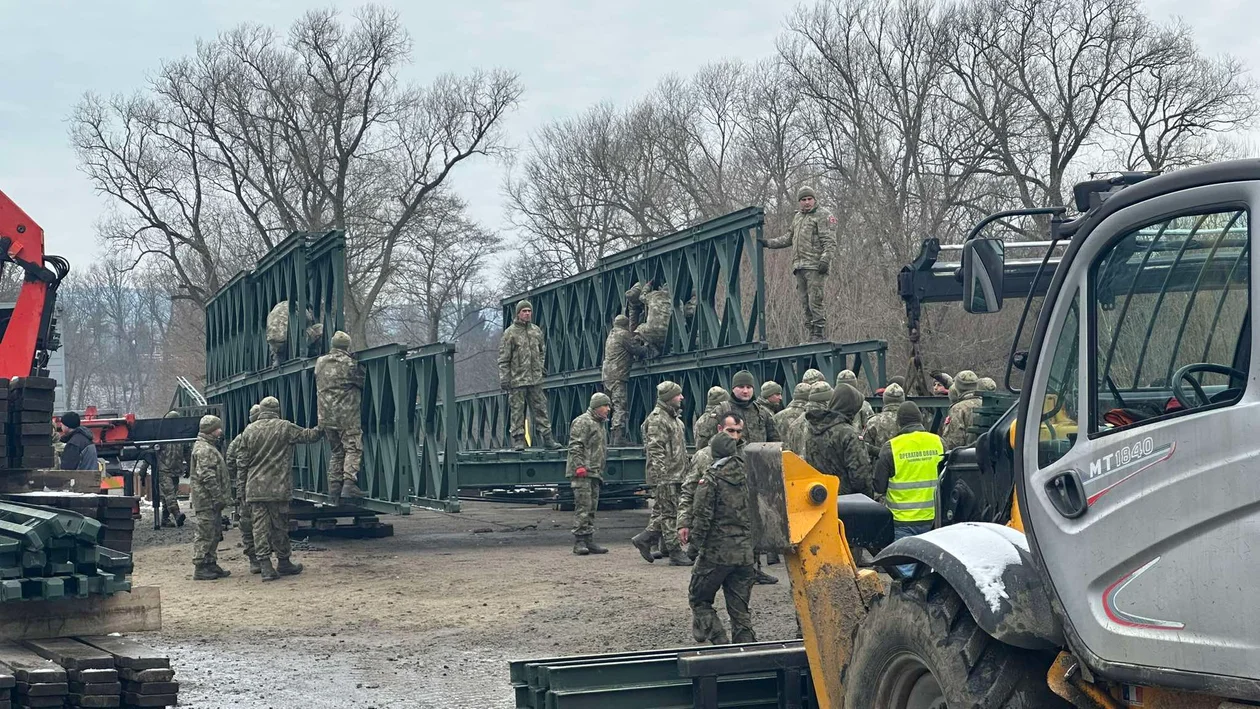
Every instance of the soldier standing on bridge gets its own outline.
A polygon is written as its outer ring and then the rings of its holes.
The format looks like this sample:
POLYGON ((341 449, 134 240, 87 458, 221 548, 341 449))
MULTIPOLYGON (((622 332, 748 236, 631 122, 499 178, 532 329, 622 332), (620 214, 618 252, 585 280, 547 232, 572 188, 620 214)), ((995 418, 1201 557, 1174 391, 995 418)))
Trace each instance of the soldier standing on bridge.
POLYGON ((825 278, 829 271, 829 265, 836 250, 835 231, 837 220, 827 208, 817 206, 815 192, 811 187, 803 186, 797 191, 799 210, 794 216, 789 231, 780 237, 760 240, 763 246, 773 249, 793 247, 793 271, 797 281, 797 289, 805 319, 806 332, 810 341, 822 341, 826 339, 826 319, 823 294, 825 278))
POLYGON ((646 308, 646 319, 635 328, 634 332, 641 342, 649 348, 652 356, 659 356, 665 349, 673 308, 673 300, 669 289, 663 286, 653 290, 647 284, 639 297, 646 308))
POLYGON ((528 413, 531 417, 535 439, 548 449, 562 449, 552 435, 546 397, 542 384, 545 368, 546 346, 541 328, 532 322, 532 303, 523 299, 516 304, 514 323, 504 330, 500 344, 498 361, 501 387, 508 393, 511 435, 514 450, 525 450, 525 418, 528 413))
MULTIPOLYGON (((265 337, 272 355, 272 365, 279 365, 290 357, 288 342, 289 334, 289 311, 290 305, 288 300, 284 300, 277 303, 267 315, 265 337)), ((307 342, 308 351, 323 335, 323 323, 316 323, 313 309, 308 306, 306 310, 306 327, 304 332, 307 342)))
POLYGON ((594 542, 593 535, 595 531, 594 520, 598 507, 607 453, 603 422, 608 419, 611 402, 606 394, 597 391, 590 399, 588 410, 573 420, 570 430, 566 466, 566 476, 569 480, 574 499, 575 519, 573 553, 577 555, 604 554, 609 550, 594 542))
POLYGON ((612 424, 611 445, 615 447, 628 445, 629 439, 627 434, 628 406, 628 381, 630 369, 635 359, 641 359, 649 356, 650 352, 647 347, 641 344, 628 330, 628 317, 619 313, 614 319, 612 328, 606 338, 602 368, 603 387, 610 399, 612 407, 612 424))
POLYGON ((338 330, 331 339, 332 350, 317 360, 315 370, 319 424, 328 440, 331 452, 328 473, 330 503, 334 506, 339 505, 342 497, 353 498, 363 497, 365 493, 356 485, 362 458, 362 436, 361 405, 364 382, 363 372, 349 351, 351 339, 347 333, 338 330))

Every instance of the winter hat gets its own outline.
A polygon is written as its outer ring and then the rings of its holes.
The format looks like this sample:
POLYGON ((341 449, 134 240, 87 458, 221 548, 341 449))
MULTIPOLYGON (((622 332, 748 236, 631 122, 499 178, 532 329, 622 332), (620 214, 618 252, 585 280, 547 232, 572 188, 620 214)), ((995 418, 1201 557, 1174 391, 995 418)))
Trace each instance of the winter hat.
POLYGON ((974 371, 968 370, 963 370, 956 375, 953 382, 953 385, 961 395, 976 390, 978 383, 978 378, 974 371))
POLYGON ((766 399, 777 394, 781 395, 783 392, 782 388, 777 382, 771 381, 767 381, 762 384, 760 391, 761 397, 766 399))
POLYGON ((808 400, 813 403, 829 404, 833 394, 833 388, 826 381, 820 381, 813 384, 811 390, 808 400))
POLYGON ((343 331, 338 330, 331 338, 331 346, 335 349, 344 350, 348 350, 351 345, 351 339, 349 335, 343 331))
POLYGON ((731 397, 727 390, 719 386, 712 386, 707 393, 707 406, 711 407, 716 406, 729 401, 731 397))
POLYGON ((856 382, 856 375, 852 370, 846 369, 840 372, 837 377, 837 382, 839 383, 843 382, 848 383, 856 382))
POLYGON ((248 419, 250 423, 256 421, 261 410, 261 407, 257 404, 250 407, 248 419))
POLYGON ((862 395, 857 389, 846 383, 839 383, 834 389, 829 405, 830 409, 845 415, 852 415, 861 410, 863 399, 862 395))
POLYGON ((260 409, 260 415, 263 413, 274 413, 278 414, 280 410, 280 402, 275 396, 267 396, 259 403, 260 409))
POLYGON ((747 370, 741 370, 736 372, 732 379, 732 388, 742 387, 746 386, 750 387, 755 386, 755 379, 752 373, 747 370))
POLYGON ((812 387, 811 383, 801 382, 793 388, 792 401, 807 401, 812 387))
POLYGON ((821 371, 817 369, 811 368, 804 373, 802 380, 804 383, 811 384, 824 380, 824 377, 821 371))
POLYGON ((602 392, 596 392, 591 397, 589 405, 589 409, 593 411, 603 406, 611 406, 611 400, 609 396, 602 392))
POLYGON ((802 186, 798 189, 797 196, 798 201, 807 197, 816 197, 815 191, 812 187, 808 186, 802 186))
POLYGON ((531 302, 527 299, 522 299, 517 302, 515 309, 515 314, 519 315, 520 311, 527 308, 533 310, 531 302))
POLYGON ((629 321, 626 315, 622 314, 618 314, 614 319, 613 323, 614 327, 619 328, 628 328, 629 321))
POLYGON ((902 428, 912 425, 922 425, 922 415, 918 405, 911 401, 907 401, 900 404, 897 410, 897 426, 902 428))
POLYGON ((982 377, 978 381, 977 387, 979 391, 986 392, 997 392, 997 384, 995 380, 989 377, 982 377))
POLYGON ((737 441, 724 433, 720 432, 712 438, 709 445, 715 459, 719 459, 729 457, 736 454, 738 447, 737 441))
POLYGON ((180 417, 180 414, 176 411, 172 410, 167 412, 163 417, 168 419, 180 417))
POLYGON ((905 393, 902 387, 895 383, 891 383, 884 389, 883 398, 884 407, 887 407, 905 402, 905 393))
POLYGON ((657 385, 657 397, 660 402, 668 402, 682 393, 682 389, 680 385, 670 380, 665 380, 657 385))
POLYGON ((199 428, 199 432, 208 434, 213 432, 222 428, 222 422, 219 417, 212 415, 205 415, 200 419, 199 428))

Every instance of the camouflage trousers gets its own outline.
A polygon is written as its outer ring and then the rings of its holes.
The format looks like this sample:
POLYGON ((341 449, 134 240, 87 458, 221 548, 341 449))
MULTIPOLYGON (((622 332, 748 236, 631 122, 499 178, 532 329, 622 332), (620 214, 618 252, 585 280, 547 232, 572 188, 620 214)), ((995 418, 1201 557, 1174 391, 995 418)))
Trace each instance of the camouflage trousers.
POLYGON ((756 642, 749 608, 751 591, 756 579, 756 572, 753 565, 720 565, 707 561, 703 555, 693 564, 688 597, 693 616, 693 637, 698 642, 710 642, 715 644, 756 642), (729 638, 713 606, 719 588, 723 593, 731 625, 731 634, 729 638))
POLYGON ((655 498, 647 530, 660 535, 667 551, 671 551, 681 549, 681 545, 677 532, 677 526, 678 506, 681 488, 681 483, 660 483, 653 488, 655 498))
POLYGON ((196 511, 193 547, 193 564, 217 564, 217 548, 223 537, 222 517, 221 513, 212 508, 196 511))
POLYGON ((288 356, 289 348, 287 340, 285 341, 275 342, 269 341, 268 345, 271 353, 273 365, 278 365, 288 360, 288 356))
POLYGON ((628 389, 626 380, 604 380, 603 385, 603 390, 609 397, 612 403, 611 426, 613 432, 620 431, 624 434, 628 432, 626 426, 628 418, 628 389))
POLYGON ((330 484, 346 481, 356 482, 361 465, 362 455, 362 431, 330 428, 324 428, 324 435, 329 444, 331 452, 329 464, 328 479, 330 484))
POLYGON ((634 331, 635 336, 645 345, 652 350, 652 356, 660 356, 664 349, 668 333, 668 330, 660 330, 648 327, 644 325, 634 331))
POLYGON ((156 476, 158 484, 163 517, 172 516, 178 516, 180 512, 177 495, 180 476, 159 472, 156 476))
POLYGON ((602 484, 601 479, 592 477, 579 478, 575 477, 570 480, 571 487, 574 499, 575 523, 573 530, 574 536, 589 536, 595 532, 594 520, 598 507, 602 484))
POLYGON ((239 519, 238 523, 241 534, 244 551, 245 556, 250 559, 254 559, 256 555, 256 547, 253 532, 253 521, 252 510, 250 506, 242 500, 239 500, 239 519))
POLYGON ((268 558, 273 554, 279 559, 288 559, 291 554, 290 542, 288 532, 288 504, 284 502, 254 502, 250 503, 255 539, 255 555, 259 560, 268 558))
POLYGON ((551 435, 551 427, 547 407, 547 401, 542 384, 523 387, 513 387, 508 391, 509 413, 511 422, 510 431, 513 438, 523 437, 525 430, 525 420, 527 409, 532 418, 531 435, 535 446, 539 445, 542 439, 551 435))
POLYGON ((806 332, 813 339, 821 339, 825 337, 826 327, 826 319, 824 307, 824 284, 826 277, 815 270, 795 270, 798 295, 804 315, 806 332))

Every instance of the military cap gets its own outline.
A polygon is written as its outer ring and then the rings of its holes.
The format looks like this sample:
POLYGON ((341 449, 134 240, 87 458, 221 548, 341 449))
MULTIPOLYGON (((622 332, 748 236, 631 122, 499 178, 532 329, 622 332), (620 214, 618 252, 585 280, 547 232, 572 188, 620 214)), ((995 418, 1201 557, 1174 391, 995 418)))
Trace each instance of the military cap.
POLYGON ((798 189, 797 196, 798 201, 807 197, 816 197, 815 191, 812 187, 808 186, 802 186, 798 189))
POLYGON ((682 389, 680 385, 670 380, 665 380, 657 385, 657 397, 659 401, 664 402, 670 401, 682 393, 682 389))
POLYGON ((253 422, 257 420, 258 416, 261 411, 261 407, 257 404, 250 407, 248 421, 253 422))
POLYGON ((730 400, 730 395, 728 391, 720 386, 712 386, 707 393, 707 406, 715 406, 730 400))
POLYGON ((824 377, 821 371, 817 369, 811 368, 804 373, 802 380, 804 383, 811 384, 824 380, 824 377))
POLYGON ((164 416, 164 418, 173 418, 180 417, 180 415, 176 410, 172 410, 167 412, 164 416))
POLYGON ((884 389, 883 398, 883 402, 885 407, 901 403, 905 401, 905 393, 903 388, 896 383, 891 383, 884 389))
POLYGON ((756 386, 755 378, 751 372, 747 370, 740 370, 733 375, 732 382, 732 388, 748 386, 748 387, 756 386))
POLYGON ((199 426, 199 431, 202 433, 211 433, 222 428, 222 422, 219 417, 212 415, 205 415, 200 419, 199 426))
POLYGON ((811 391, 808 400, 815 403, 829 404, 833 393, 833 389, 830 384, 824 381, 820 381, 811 385, 811 391))
POLYGON ((351 345, 351 339, 349 335, 343 331, 338 330, 331 338, 331 346, 336 349, 343 350, 348 350, 351 345))
POLYGON ((602 392, 596 392, 591 396, 589 407, 592 411, 604 406, 611 406, 611 400, 609 396, 602 392))
POLYGON ((901 403, 897 410, 897 424, 900 429, 910 425, 922 425, 922 415, 918 405, 911 401, 901 403))
POLYGON ((974 371, 968 370, 963 370, 956 375, 953 382, 953 386, 961 393, 967 393, 976 390, 978 383, 978 378, 974 371))
POLYGON ((781 385, 773 381, 767 381, 762 384, 760 390, 761 398, 768 398, 777 394, 782 394, 783 392, 781 385))

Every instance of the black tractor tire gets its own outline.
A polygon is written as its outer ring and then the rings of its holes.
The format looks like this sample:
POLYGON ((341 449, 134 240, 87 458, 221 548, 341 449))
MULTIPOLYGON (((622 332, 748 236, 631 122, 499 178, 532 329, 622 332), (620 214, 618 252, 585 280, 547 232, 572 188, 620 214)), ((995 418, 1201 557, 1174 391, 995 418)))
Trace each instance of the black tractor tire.
POLYGON ((1024 650, 998 641, 979 628, 957 592, 937 574, 929 574, 921 578, 894 582, 888 594, 877 599, 855 633, 852 657, 842 672, 846 709, 1047 709, 1070 708, 1069 704, 1051 692, 1045 677, 1056 653, 1024 650))

